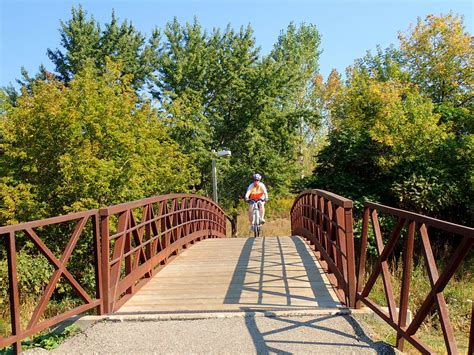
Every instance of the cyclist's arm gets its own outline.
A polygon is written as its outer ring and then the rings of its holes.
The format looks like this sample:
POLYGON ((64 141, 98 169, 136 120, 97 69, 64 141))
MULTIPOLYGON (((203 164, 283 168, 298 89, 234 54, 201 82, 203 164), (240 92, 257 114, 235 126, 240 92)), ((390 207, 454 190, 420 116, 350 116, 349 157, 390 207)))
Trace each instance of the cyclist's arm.
POLYGON ((267 189, 265 185, 261 186, 263 187, 264 194, 263 198, 265 201, 269 199, 268 194, 268 193, 267 189))
POLYGON ((251 188, 252 185, 250 185, 247 189, 246 193, 244 199, 245 197, 246 202, 248 200, 250 196, 251 188))

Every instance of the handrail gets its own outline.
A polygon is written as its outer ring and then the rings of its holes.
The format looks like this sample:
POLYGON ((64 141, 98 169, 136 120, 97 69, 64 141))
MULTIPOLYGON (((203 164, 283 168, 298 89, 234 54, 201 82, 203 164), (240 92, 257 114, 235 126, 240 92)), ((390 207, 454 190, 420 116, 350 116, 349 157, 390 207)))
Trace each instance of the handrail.
MULTIPOLYGON (((363 303, 370 308, 377 314, 397 332, 396 346, 403 351, 404 339, 411 343, 416 349, 425 354, 432 353, 431 348, 414 335, 435 304, 438 313, 448 353, 452 354, 457 353, 457 348, 452 327, 443 293, 446 286, 474 244, 474 228, 467 227, 402 210, 374 203, 366 202, 364 208, 357 287, 357 309, 363 303), (421 250, 424 257, 431 286, 431 290, 409 324, 407 324, 407 319, 410 284, 410 276, 412 268, 416 235, 421 239, 421 250), (461 239, 442 273, 439 275, 429 238, 428 227, 455 234, 461 239), (388 259, 393 252, 397 244, 403 238, 403 272, 399 308, 397 309, 391 281, 388 259), (375 240, 378 257, 375 267, 368 279, 364 281, 368 238, 369 223, 371 224, 375 240), (368 297, 380 273, 382 275, 384 290, 388 306, 388 313, 368 297), (388 242, 384 245, 382 232, 378 217, 379 212, 398 218, 397 223, 389 235, 388 242), (401 232, 407 227, 406 237, 401 232)), ((474 351, 474 306, 472 312, 469 353, 474 351)))
POLYGON ((349 307, 355 307, 355 293, 356 289, 354 243, 353 232, 352 201, 327 191, 314 189, 305 191, 297 196, 291 209, 291 218, 292 234, 301 236, 308 240, 327 275, 329 280, 334 285, 338 298, 349 307))
POLYGON ((203 196, 188 194, 169 194, 149 198, 100 209, 102 252, 102 272, 103 278, 102 285, 104 297, 104 313, 115 312, 137 291, 181 251, 197 241, 208 238, 225 237, 226 233, 225 212, 211 200, 203 196), (111 217, 116 219, 116 230, 112 232, 111 217), (141 221, 137 220, 140 214, 141 221))
MULTIPOLYGON (((73 316, 95 308, 100 313, 102 295, 99 281, 101 277, 99 262, 100 258, 99 219, 98 210, 85 211, 47 219, 0 227, 0 236, 4 236, 3 241, 6 243, 8 271, 11 335, 7 337, 0 337, 0 349, 13 344, 15 352, 21 352, 21 340, 73 316), (20 296, 18 286, 17 255, 17 239, 19 233, 34 244, 39 252, 45 257, 55 270, 52 274, 42 296, 36 306, 25 329, 21 326, 20 313, 20 296), (80 239, 85 240, 92 248, 94 252, 94 263, 96 284, 94 297, 88 294, 84 288, 68 269, 68 262, 71 257, 76 246, 80 239), (49 319, 43 320, 45 311, 52 296, 58 282, 61 277, 65 278, 80 297, 84 304, 78 306, 71 310, 64 312, 49 319), (73 233, 68 238, 68 243, 61 256, 57 258, 41 237, 44 231, 35 231, 35 228, 56 225, 64 228, 75 222, 73 233)), ((61 238, 66 237, 61 234, 61 238)))
MULTIPOLYGON (((13 344, 15 354, 21 351, 21 340, 75 315, 94 309, 100 314, 114 312, 154 275, 173 259, 181 251, 198 241, 209 238, 226 237, 226 222, 225 218, 229 218, 221 208, 211 200, 203 196, 188 194, 167 194, 98 209, 7 226, 0 227, 0 235, 6 244, 8 267, 11 325, 11 336, 0 337, 0 349, 13 344), (55 269, 35 310, 25 330, 20 323, 20 307, 17 270, 17 239, 19 235, 25 235, 47 259, 55 269), (68 270, 68 261, 73 253, 79 239, 87 237, 92 234, 91 246, 94 251, 95 281, 95 297, 90 296, 68 270), (65 277, 85 304, 43 321, 44 313, 60 277, 65 277), (75 228, 61 257, 57 258, 45 244, 41 236, 44 231, 34 229, 61 223, 69 224, 75 223, 75 228), (115 228, 117 233, 111 233, 115 228)), ((61 239, 65 236, 54 236, 61 239)))

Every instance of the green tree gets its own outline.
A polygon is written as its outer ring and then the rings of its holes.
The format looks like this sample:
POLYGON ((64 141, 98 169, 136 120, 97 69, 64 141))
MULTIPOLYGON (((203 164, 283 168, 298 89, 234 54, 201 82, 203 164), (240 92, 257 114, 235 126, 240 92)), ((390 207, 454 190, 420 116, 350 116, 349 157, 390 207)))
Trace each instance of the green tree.
POLYGON ((467 65, 472 58, 472 50, 469 46, 469 36, 463 32, 462 19, 451 14, 446 16, 429 16, 423 21, 419 20, 411 32, 400 36, 400 48, 390 47, 383 52, 379 47, 375 55, 369 53, 347 69, 348 79, 329 109, 335 128, 328 136, 329 144, 319 154, 312 185, 326 188, 356 199, 370 199, 464 224, 472 224, 474 187, 473 131, 473 114, 470 94, 472 83, 472 65, 467 65))
POLYGON ((320 113, 314 105, 314 84, 318 73, 319 67, 318 63, 320 52, 319 48, 321 40, 319 33, 315 25, 301 23, 298 28, 294 23, 290 23, 286 30, 281 32, 270 56, 285 69, 284 75, 287 79, 285 85, 285 89, 290 94, 284 96, 283 103, 291 114, 299 120, 299 128, 298 157, 300 164, 301 176, 304 177, 304 175, 311 171, 311 167, 304 169, 312 159, 309 147, 313 145, 314 139, 320 127, 321 119, 320 113))
POLYGON ((151 83, 158 64, 157 60, 160 37, 159 31, 155 29, 148 40, 130 23, 125 21, 120 24, 113 11, 110 23, 105 23, 105 29, 101 30, 99 23, 92 16, 88 17, 85 10, 81 6, 72 8, 71 19, 65 22, 61 21, 61 27, 60 31, 62 50, 58 49, 47 51, 48 56, 55 65, 60 79, 66 83, 72 80, 77 73, 81 71, 88 62, 92 61, 97 74, 102 73, 106 68, 106 58, 121 62, 121 71, 122 75, 132 74, 131 84, 136 89, 142 89, 145 83, 151 83))
POLYGON ((188 191, 194 182, 194 169, 189 159, 181 153, 176 143, 171 140, 150 102, 142 102, 133 89, 131 76, 122 75, 121 67, 109 60, 103 75, 97 76, 91 62, 66 86, 53 78, 33 83, 31 94, 24 89, 16 107, 8 106, 2 117, 1 133, 2 141, 0 147, 3 153, 0 168, 2 183, 0 190, 2 203, 0 211, 2 224, 17 221, 19 216, 44 217, 119 203, 162 193, 188 191))
POLYGON ((368 197, 387 203, 400 203, 395 185, 419 169, 424 170, 434 158, 437 150, 450 136, 448 127, 440 123, 440 115, 434 113, 431 101, 423 97, 415 86, 397 81, 378 81, 354 69, 349 77, 347 86, 339 97, 338 110, 332 112, 338 123, 335 129, 329 133, 329 145, 323 149, 318 158, 318 166, 315 171, 316 177, 316 185, 320 184, 329 189, 356 199, 368 197))
POLYGON ((201 187, 210 193, 210 175, 211 149, 229 148, 233 153, 231 159, 219 161, 219 179, 220 203, 236 218, 236 209, 253 171, 260 171, 274 191, 288 191, 295 174, 295 162, 299 123, 302 111, 295 108, 296 87, 301 79, 288 65, 288 58, 275 59, 271 56, 260 58, 250 26, 236 31, 229 26, 223 31, 216 29, 209 33, 203 30, 196 19, 192 24, 180 25, 176 19, 166 26, 160 60, 161 64, 157 82, 158 94, 174 139, 181 145, 186 153, 194 157, 201 172, 201 187))
POLYGON ((406 66, 414 83, 418 84, 423 91, 429 94, 435 103, 449 101, 461 105, 472 101, 474 57, 474 50, 471 35, 465 31, 462 18, 453 14, 442 16, 429 15, 423 20, 419 18, 415 26, 411 26, 408 33, 399 33, 400 46, 406 66))

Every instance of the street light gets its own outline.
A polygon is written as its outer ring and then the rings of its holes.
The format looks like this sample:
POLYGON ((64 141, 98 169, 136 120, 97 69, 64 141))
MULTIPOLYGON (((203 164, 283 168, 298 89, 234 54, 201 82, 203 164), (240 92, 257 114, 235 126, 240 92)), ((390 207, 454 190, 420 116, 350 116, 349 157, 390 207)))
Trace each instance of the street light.
POLYGON ((217 175, 216 160, 216 156, 219 157, 226 157, 231 156, 231 151, 229 150, 224 150, 217 152, 213 149, 212 151, 213 155, 212 164, 212 175, 213 195, 213 200, 217 203, 218 203, 217 184, 217 175))

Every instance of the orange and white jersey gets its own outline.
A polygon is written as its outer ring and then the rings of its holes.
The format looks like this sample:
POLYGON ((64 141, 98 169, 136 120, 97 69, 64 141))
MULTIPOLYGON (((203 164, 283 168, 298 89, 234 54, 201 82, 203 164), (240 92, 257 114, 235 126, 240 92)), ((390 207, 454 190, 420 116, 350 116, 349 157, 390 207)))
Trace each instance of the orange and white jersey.
POLYGON ((251 183, 247 189, 247 191, 245 195, 245 199, 257 200, 260 199, 268 199, 268 193, 265 185, 261 182, 260 181, 256 187, 254 184, 255 183, 251 183))

